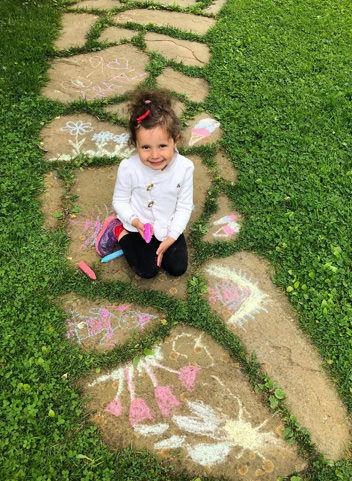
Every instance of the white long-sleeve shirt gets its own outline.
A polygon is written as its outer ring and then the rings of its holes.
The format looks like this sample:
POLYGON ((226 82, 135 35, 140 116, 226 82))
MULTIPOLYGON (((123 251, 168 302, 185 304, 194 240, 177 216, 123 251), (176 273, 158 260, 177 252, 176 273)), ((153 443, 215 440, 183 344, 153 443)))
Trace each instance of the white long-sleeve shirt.
POLYGON ((169 236, 176 240, 185 229, 190 217, 193 207, 193 176, 194 166, 191 160, 181 155, 176 151, 170 163, 162 170, 154 170, 141 162, 138 154, 121 162, 119 167, 113 197, 113 206, 126 231, 137 232, 136 228, 131 224, 136 217, 143 223, 152 223, 155 237, 161 242, 169 236))

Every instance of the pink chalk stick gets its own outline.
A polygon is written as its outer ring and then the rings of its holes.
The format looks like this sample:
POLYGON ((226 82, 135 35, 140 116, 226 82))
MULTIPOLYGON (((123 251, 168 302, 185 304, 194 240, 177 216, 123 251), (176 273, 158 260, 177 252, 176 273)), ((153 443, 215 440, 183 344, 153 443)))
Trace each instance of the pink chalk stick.
POLYGON ((90 279, 95 280, 96 280, 96 276, 94 272, 85 262, 81 261, 78 265, 78 266, 90 279))
POLYGON ((150 223, 146 223, 145 225, 144 223, 144 236, 146 243, 149 243, 151 241, 152 235, 152 227, 150 223))

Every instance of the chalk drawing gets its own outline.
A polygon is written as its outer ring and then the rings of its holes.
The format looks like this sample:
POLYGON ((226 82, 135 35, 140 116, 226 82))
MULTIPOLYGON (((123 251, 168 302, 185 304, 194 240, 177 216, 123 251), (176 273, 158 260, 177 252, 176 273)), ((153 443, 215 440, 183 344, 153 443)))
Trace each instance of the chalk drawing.
POLYGON ((90 122, 84 122, 80 120, 75 121, 71 120, 66 122, 65 126, 60 128, 60 131, 64 132, 68 132, 70 136, 74 137, 73 141, 69 136, 67 139, 68 144, 73 148, 70 154, 62 153, 48 160, 69 160, 83 154, 89 158, 96 157, 112 157, 129 158, 134 151, 134 147, 128 145, 129 135, 126 133, 117 134, 110 131, 105 131, 95 132, 90 122), (84 144, 88 138, 87 134, 94 131, 89 140, 95 144, 96 148, 84 148, 84 144))
POLYGON ((232 213, 232 214, 223 217, 212 223, 216 226, 221 225, 223 226, 218 229, 218 230, 212 234, 214 237, 223 237, 227 238, 232 237, 236 232, 237 234, 240 230, 240 225, 237 221, 238 219, 236 215, 232 213))
MULTIPOLYGON (((162 364, 163 356, 160 346, 153 348, 153 354, 141 358, 138 363, 137 367, 133 367, 133 363, 129 363, 125 368, 121 367, 114 370, 109 374, 100 376, 94 381, 87 386, 91 387, 109 381, 118 381, 118 388, 114 399, 106 406, 105 411, 117 417, 119 417, 123 409, 120 400, 123 391, 125 383, 130 396, 129 421, 132 426, 139 424, 146 419, 153 419, 153 413, 143 398, 139 398, 134 395, 136 390, 134 378, 145 374, 149 377, 154 389, 154 395, 157 406, 163 416, 169 416, 173 409, 180 405, 179 401, 173 393, 169 386, 160 386, 154 371, 158 368, 177 375, 179 381, 184 388, 189 391, 193 390, 196 380, 197 373, 201 368, 197 366, 185 365, 180 369, 176 370, 162 364)), ((161 429, 159 424, 155 432, 151 429, 150 434, 156 434, 157 429, 161 429)))
MULTIPOLYGON (((254 426, 250 421, 250 414, 246 411, 240 398, 232 393, 217 376, 210 376, 218 382, 221 388, 227 396, 231 396, 237 404, 238 412, 235 417, 231 417, 200 401, 187 401, 187 405, 191 415, 187 416, 173 415, 170 420, 181 430, 182 434, 173 435, 154 444, 154 450, 159 450, 165 448, 173 449, 178 448, 185 448, 193 461, 203 466, 211 466, 224 462, 233 448, 237 448, 236 459, 242 458, 245 451, 249 451, 264 460, 266 459, 265 453, 274 446, 280 449, 287 449, 282 440, 276 437, 274 433, 262 431, 269 419, 264 420, 260 425, 254 426), (200 437, 197 441, 187 442, 187 434, 200 437)), ((139 429, 140 434, 147 436, 155 435, 157 433, 147 429, 143 430, 139 429)), ((164 428, 162 433, 167 432, 164 428)))
POLYGON ((237 273, 235 269, 219 265, 212 264, 204 271, 208 274, 220 280, 209 279, 210 284, 208 288, 208 299, 211 304, 220 303, 231 314, 226 323, 234 327, 238 326, 245 330, 244 323, 255 319, 255 315, 262 311, 268 312, 264 306, 271 301, 268 295, 266 294, 258 287, 257 282, 252 282, 241 270, 237 273))
POLYGON ((95 206, 91 208, 90 216, 82 220, 69 218, 69 223, 81 229, 81 233, 79 237, 82 241, 81 248, 82 250, 91 248, 95 246, 96 238, 102 227, 106 219, 113 214, 112 207, 108 207, 105 203, 102 208, 99 206, 95 206))
POLYGON ((61 84, 63 91, 67 91, 77 90, 82 98, 89 100, 100 98, 104 98, 122 93, 121 89, 125 90, 128 85, 133 82, 142 80, 147 74, 144 72, 138 73, 135 68, 131 67, 127 58, 115 58, 110 60, 98 55, 90 56, 87 63, 86 58, 82 59, 78 57, 74 59, 77 67, 81 67, 81 71, 88 67, 88 72, 85 76, 79 75, 68 80, 65 79, 61 84))
POLYGON ((193 128, 191 132, 191 137, 189 141, 189 146, 192 146, 201 140, 211 135, 220 125, 220 123, 214 119, 210 118, 206 118, 199 121, 193 128))
POLYGON ((158 318, 158 316, 130 309, 128 304, 118 306, 109 306, 106 308, 94 307, 89 310, 87 315, 83 315, 72 309, 70 311, 70 318, 66 320, 70 329, 67 333, 67 337, 80 344, 89 339, 100 337, 99 345, 106 346, 113 346, 118 342, 114 337, 115 331, 120 330, 126 330, 139 329, 143 332, 146 325, 152 320, 158 318))
MULTIPOLYGON (((188 340, 192 339, 194 343, 193 346, 193 351, 202 350, 204 351, 209 359, 209 363, 207 365, 203 365, 199 363, 201 368, 209 368, 215 365, 214 359, 211 355, 206 345, 202 342, 203 332, 198 336, 188 333, 181 333, 175 337, 172 343, 172 350, 180 356, 188 359, 189 356, 182 352, 182 346, 185 344, 181 342, 184 338, 188 338, 188 340), (180 346, 178 349, 177 345, 180 341, 180 346)), ((191 344, 187 341, 187 348, 191 344)))

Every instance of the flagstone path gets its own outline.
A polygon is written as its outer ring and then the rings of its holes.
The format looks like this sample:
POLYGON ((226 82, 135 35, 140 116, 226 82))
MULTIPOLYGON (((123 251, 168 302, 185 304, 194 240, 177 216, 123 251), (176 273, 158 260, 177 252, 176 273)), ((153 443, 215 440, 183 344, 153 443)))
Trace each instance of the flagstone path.
MULTIPOLYGON (((106 280, 117 280, 133 284, 141 290, 156 290, 187 302, 187 283, 197 272, 192 264, 192 251, 188 272, 180 278, 173 278, 162 271, 154 280, 143 280, 134 275, 123 257, 102 265, 94 247, 95 239, 106 218, 113 213, 111 201, 119 161, 133 154, 133 148, 128 145, 128 132, 117 123, 127 120, 127 105, 118 98, 145 80, 148 75, 149 52, 156 52, 166 59, 189 66, 203 67, 209 60, 210 50, 201 38, 216 22, 216 14, 224 4, 225 0, 217 0, 203 10, 204 15, 166 10, 161 7, 175 2, 162 0, 159 9, 118 9, 125 4, 116 0, 86 0, 75 3, 63 16, 61 34, 55 44, 58 51, 84 46, 91 27, 108 11, 113 22, 98 34, 103 49, 53 59, 49 69, 49 81, 41 94, 66 104, 76 100, 105 100, 100 109, 118 122, 112 123, 81 111, 57 117, 44 127, 41 134, 45 158, 55 166, 80 156, 110 158, 112 165, 73 170, 74 180, 67 193, 54 168, 44 179, 46 189, 42 197, 46 228, 55 228, 62 221, 71 240, 67 256, 74 265, 83 260, 106 280), (140 30, 133 30, 128 23, 169 27, 199 35, 199 41, 181 40, 165 34, 144 31, 145 52, 129 42, 140 30), (78 207, 61 218, 64 195, 74 198, 78 207)), ((83 392, 92 400, 88 408, 95 410, 90 419, 99 426, 103 438, 110 447, 121 449, 134 443, 137 448, 148 448, 177 465, 177 457, 183 456, 182 466, 187 468, 191 476, 209 474, 226 477, 230 480, 274 480, 305 468, 307 462, 281 437, 285 424, 278 414, 273 415, 254 392, 239 367, 209 335, 184 325, 172 328, 169 338, 153 347, 139 362, 116 366, 82 381, 83 392)), ((208 284, 206 296, 211 311, 240 339, 249 353, 255 352, 264 372, 286 392, 286 405, 302 426, 308 429, 316 446, 325 456, 336 460, 342 457, 349 442, 349 424, 347 413, 323 367, 316 350, 300 330, 297 319, 284 294, 272 285, 269 264, 253 253, 240 252, 225 259, 212 259, 200 268, 208 284)), ((102 298, 94 302, 72 293, 57 300, 67 314, 67 342, 78 343, 83 350, 110 350, 128 340, 132 334, 141 336, 149 329, 168 322, 162 312, 127 302, 112 302, 102 298)), ((182 147, 187 148, 208 144, 216 146, 216 168, 207 168, 200 155, 189 155, 195 165, 195 207, 186 235, 194 221, 200 217, 212 183, 219 178, 228 183, 236 183, 237 175, 232 163, 218 145, 222 132, 219 122, 204 111, 192 119, 183 133, 182 147)), ((218 209, 211 217, 203 239, 206 243, 231 242, 236 238, 244 221, 223 193, 218 199, 218 209)), ((204 102, 210 89, 205 79, 192 77, 166 66, 156 79, 157 85, 184 96, 184 101, 204 102)), ((178 0, 179 7, 192 7, 196 0, 178 0)), ((185 109, 185 104, 177 100, 175 109, 180 116, 185 109)), ((99 281, 95 291, 99 296, 99 281)))

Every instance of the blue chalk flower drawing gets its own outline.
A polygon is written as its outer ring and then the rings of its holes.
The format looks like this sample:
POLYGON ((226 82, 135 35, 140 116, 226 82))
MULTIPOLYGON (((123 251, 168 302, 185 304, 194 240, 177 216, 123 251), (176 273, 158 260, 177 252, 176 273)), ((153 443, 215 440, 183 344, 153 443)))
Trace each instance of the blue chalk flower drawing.
POLYGON ((93 131, 93 128, 90 122, 88 122, 84 123, 83 121, 79 120, 75 122, 73 121, 68 121, 65 126, 60 129, 63 131, 68 131, 72 136, 77 135, 84 135, 89 132, 93 131))

